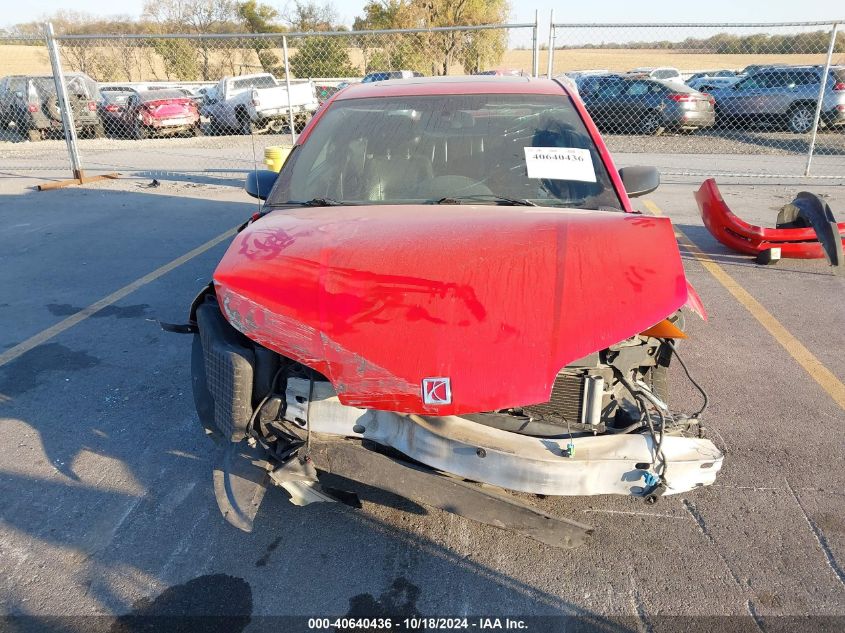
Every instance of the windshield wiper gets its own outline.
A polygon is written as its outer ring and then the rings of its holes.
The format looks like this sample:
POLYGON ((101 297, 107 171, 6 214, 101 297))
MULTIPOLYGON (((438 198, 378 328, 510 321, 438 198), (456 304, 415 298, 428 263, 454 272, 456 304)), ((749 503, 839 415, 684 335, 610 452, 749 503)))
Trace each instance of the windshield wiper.
POLYGON ((296 205, 308 207, 319 207, 342 206, 353 204, 339 201, 332 198, 314 198, 307 201, 290 201, 283 203, 286 205, 296 205))
POLYGON ((527 199, 521 199, 511 198, 494 194, 475 194, 473 195, 447 196, 433 202, 433 204, 462 204, 467 201, 472 202, 486 201, 501 202, 509 205, 518 206, 539 206, 527 199))

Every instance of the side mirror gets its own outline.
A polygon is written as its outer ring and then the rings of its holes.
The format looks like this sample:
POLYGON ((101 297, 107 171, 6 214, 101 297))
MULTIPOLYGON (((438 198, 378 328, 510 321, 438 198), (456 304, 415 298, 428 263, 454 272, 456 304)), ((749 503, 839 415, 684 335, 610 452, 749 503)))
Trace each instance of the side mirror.
POLYGON ((245 182, 245 190, 250 196, 262 200, 266 200, 277 178, 278 173, 270 170, 256 170, 248 173, 245 182))
POLYGON ((622 168, 618 171, 629 197, 638 197, 649 193, 657 189, 660 183, 660 177, 657 169, 650 166, 632 166, 622 168))

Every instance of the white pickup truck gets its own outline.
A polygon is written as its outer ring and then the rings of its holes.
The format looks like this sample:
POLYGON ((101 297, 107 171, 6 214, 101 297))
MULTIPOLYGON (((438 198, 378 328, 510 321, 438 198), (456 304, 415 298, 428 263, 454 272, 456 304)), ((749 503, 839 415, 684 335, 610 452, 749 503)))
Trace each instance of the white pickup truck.
POLYGON ((289 124, 290 110, 292 110, 294 128, 300 130, 319 106, 314 84, 309 80, 291 81, 289 100, 287 86, 268 73, 225 77, 218 82, 215 87, 207 91, 201 113, 208 119, 212 131, 218 133, 230 130, 237 130, 244 134, 250 134, 270 131, 279 132, 289 124))

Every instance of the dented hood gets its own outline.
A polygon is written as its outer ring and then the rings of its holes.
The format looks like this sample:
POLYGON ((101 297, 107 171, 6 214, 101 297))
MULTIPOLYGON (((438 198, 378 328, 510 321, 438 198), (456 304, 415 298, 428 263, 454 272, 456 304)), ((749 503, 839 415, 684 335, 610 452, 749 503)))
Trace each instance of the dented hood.
MULTIPOLYGON (((687 284, 670 220, 616 212, 524 207, 411 205, 393 206, 378 205, 281 210, 270 213, 238 234, 213 274, 220 306, 231 324, 256 342, 313 368, 329 378, 344 405, 440 415, 486 411, 548 401, 556 374, 566 364, 645 330, 686 304, 687 284), (449 378, 449 403, 425 404, 421 386, 426 378, 449 378)), ((434 400, 446 400, 441 380, 434 400)))

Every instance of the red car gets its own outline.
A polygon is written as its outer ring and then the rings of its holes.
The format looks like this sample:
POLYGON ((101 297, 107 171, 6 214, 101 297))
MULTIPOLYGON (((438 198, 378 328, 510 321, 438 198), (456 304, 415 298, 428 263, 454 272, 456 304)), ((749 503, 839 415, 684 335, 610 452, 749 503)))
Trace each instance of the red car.
POLYGON ((304 130, 279 174, 258 171, 247 178, 247 191, 267 203, 242 229, 191 308, 187 332, 195 332, 192 379, 200 422, 228 447, 215 477, 218 502, 230 522, 249 530, 263 487, 269 480, 285 488, 296 503, 348 497, 324 486, 327 474, 339 476, 354 493, 357 481, 493 525, 509 527, 552 546, 573 546, 590 534, 590 527, 549 515, 490 487, 546 495, 632 494, 650 501, 713 483, 724 456, 703 434, 699 411, 682 413, 669 406, 668 367, 684 334, 685 307, 704 316, 698 296, 687 282, 670 220, 634 213, 628 198, 655 190, 660 178, 653 167, 617 169, 582 104, 558 81, 520 77, 443 77, 352 85, 329 100, 304 130))
POLYGON ((197 136, 202 134, 199 112, 195 101, 181 90, 175 89, 137 90, 127 101, 121 115, 123 123, 134 139, 143 139, 153 136, 163 136, 187 133, 197 136))

